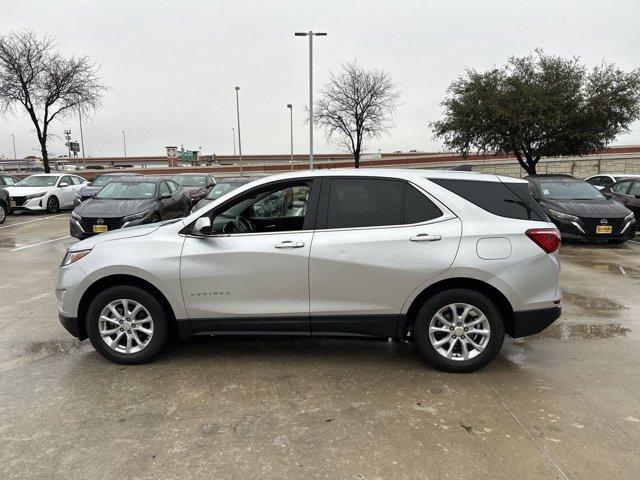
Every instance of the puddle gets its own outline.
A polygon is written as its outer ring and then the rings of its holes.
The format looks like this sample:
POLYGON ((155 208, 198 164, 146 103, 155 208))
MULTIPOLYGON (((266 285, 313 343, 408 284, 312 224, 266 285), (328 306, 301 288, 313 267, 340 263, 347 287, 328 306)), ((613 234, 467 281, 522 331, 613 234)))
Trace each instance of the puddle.
POLYGON ((583 324, 559 323, 552 325, 538 335, 545 337, 557 339, 600 339, 624 336, 628 335, 632 330, 617 323, 599 324, 583 324))
POLYGON ((628 307, 616 303, 606 298, 590 296, 585 296, 569 292, 563 292, 563 301, 586 309, 592 311, 601 313, 606 312, 612 312, 629 309, 628 307))
POLYGON ((47 341, 39 342, 35 342, 28 344, 25 348, 26 353, 36 356, 46 356, 50 355, 59 356, 68 355, 77 351, 88 350, 88 342, 77 340, 79 339, 72 339, 70 340, 47 341))

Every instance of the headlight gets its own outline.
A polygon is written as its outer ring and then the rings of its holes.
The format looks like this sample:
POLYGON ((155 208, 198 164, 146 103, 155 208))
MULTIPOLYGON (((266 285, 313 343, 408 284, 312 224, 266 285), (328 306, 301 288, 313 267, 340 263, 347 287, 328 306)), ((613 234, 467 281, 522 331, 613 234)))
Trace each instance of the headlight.
POLYGON ((554 217, 561 220, 574 221, 578 221, 579 219, 577 216, 566 214, 550 209, 549 210, 549 214, 554 217))
POLYGON ((74 209, 71 214, 72 218, 76 219, 77 220, 81 220, 81 216, 76 213, 74 209))
POLYGON ((62 262, 61 266, 66 266, 76 262, 90 253, 91 249, 86 250, 72 251, 67 252, 62 262))
POLYGON ((149 214, 149 210, 142 212, 124 217, 123 222, 126 223, 144 218, 145 217, 149 214))
POLYGON ((633 221, 635 218, 634 213, 632 212, 624 218, 624 221, 629 222, 629 221, 633 221))
POLYGON ((31 199, 43 197, 46 193, 47 192, 41 192, 43 193, 39 193, 28 195, 27 194, 26 199, 29 200, 31 199))

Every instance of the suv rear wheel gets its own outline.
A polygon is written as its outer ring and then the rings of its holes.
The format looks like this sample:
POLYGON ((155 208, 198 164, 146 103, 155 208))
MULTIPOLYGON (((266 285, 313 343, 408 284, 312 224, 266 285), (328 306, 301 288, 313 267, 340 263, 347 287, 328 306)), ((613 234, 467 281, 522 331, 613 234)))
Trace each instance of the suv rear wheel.
POLYGON ((96 351, 109 360, 123 364, 140 364, 152 360, 160 351, 166 343, 168 335, 168 324, 166 316, 161 304, 151 295, 146 291, 134 286, 119 286, 109 288, 97 295, 90 305, 87 314, 87 334, 96 351))
POLYGON ((441 370, 451 372, 470 372, 481 368, 491 362, 498 355, 504 340, 504 322, 500 311, 490 299, 477 291, 466 289, 453 289, 436 294, 425 303, 417 314, 414 326, 414 339, 422 355, 429 364, 441 370))

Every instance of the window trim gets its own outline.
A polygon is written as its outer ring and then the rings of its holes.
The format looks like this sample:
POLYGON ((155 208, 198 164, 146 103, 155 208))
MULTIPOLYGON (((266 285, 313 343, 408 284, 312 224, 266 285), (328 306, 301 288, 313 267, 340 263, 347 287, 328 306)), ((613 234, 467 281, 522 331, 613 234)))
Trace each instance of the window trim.
POLYGON ((265 235, 275 235, 303 233, 313 232, 316 221, 318 208, 318 201, 320 194, 321 178, 317 177, 300 177, 295 179, 283 180, 279 180, 266 184, 262 184, 250 189, 235 195, 224 202, 199 216, 180 231, 179 234, 191 238, 205 238, 238 237, 265 235), (195 235, 190 232, 198 218, 208 216, 212 219, 225 210, 232 204, 236 203, 239 197, 244 197, 248 195, 271 189, 276 186, 282 186, 283 189, 301 183, 305 183, 310 185, 310 193, 302 230, 291 230, 274 232, 223 233, 207 235, 195 235))
MULTIPOLYGON (((342 175, 328 176, 323 178, 315 230, 324 232, 380 229, 411 227, 426 225, 443 222, 455 218, 459 218, 453 212, 422 187, 407 179, 397 177, 342 175), (412 186, 429 199, 442 212, 442 216, 422 222, 407 224, 396 224, 369 226, 353 227, 327 228, 328 220, 328 213, 329 197, 331 182, 336 179, 386 180, 395 181, 412 186)), ((405 199, 404 190, 403 192, 403 209, 405 199)))

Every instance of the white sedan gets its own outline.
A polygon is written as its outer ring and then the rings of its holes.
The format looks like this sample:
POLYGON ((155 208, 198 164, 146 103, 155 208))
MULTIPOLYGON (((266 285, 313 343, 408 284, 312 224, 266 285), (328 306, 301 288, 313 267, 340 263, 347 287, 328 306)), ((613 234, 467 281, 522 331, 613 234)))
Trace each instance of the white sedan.
POLYGON ((87 185, 88 181, 78 175, 52 173, 48 174, 37 174, 29 176, 10 187, 4 187, 10 196, 10 211, 20 210, 41 211, 45 210, 49 213, 55 213, 64 208, 73 208, 74 202, 74 195, 76 191, 87 185))

